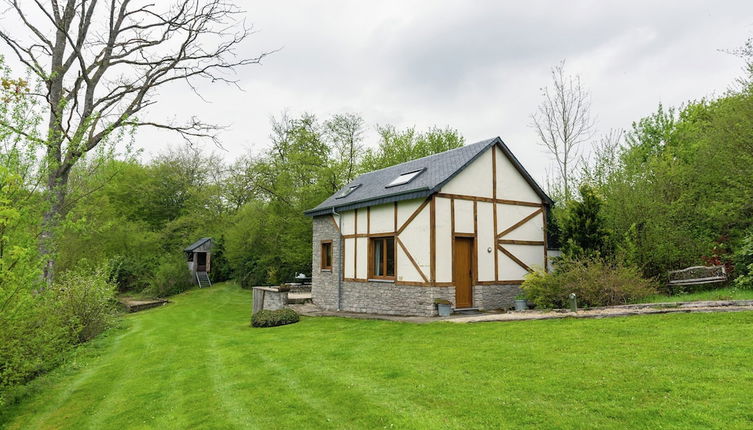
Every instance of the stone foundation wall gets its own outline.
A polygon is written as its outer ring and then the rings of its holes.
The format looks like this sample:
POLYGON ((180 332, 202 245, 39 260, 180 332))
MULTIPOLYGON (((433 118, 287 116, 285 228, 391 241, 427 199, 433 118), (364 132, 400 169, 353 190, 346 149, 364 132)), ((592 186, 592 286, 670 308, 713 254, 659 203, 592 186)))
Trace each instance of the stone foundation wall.
POLYGON ((506 309, 514 307, 514 299, 521 292, 520 285, 477 285, 473 287, 473 306, 483 310, 506 309))
POLYGON ((391 315, 414 315, 431 316, 436 314, 435 299, 440 298, 450 300, 454 299, 454 287, 432 287, 399 285, 389 282, 344 282, 342 286, 341 311, 371 313, 391 315))

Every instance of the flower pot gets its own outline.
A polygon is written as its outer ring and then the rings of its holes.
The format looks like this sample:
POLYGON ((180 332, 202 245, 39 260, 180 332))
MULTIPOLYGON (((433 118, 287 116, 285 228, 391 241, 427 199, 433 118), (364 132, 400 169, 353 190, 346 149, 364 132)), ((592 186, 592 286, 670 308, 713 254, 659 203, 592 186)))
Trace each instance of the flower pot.
POLYGON ((525 299, 516 299, 515 302, 515 310, 518 311, 524 311, 528 309, 527 302, 525 299))
POLYGON ((450 316, 451 314, 451 305, 449 304, 437 304, 438 316, 443 317, 450 316))

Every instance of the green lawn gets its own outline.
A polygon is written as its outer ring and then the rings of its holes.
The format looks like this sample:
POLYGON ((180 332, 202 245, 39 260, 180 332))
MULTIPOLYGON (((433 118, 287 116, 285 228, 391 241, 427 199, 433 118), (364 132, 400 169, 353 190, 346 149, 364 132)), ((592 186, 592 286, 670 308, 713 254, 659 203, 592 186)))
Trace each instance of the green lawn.
POLYGON ((32 383, 26 398, 0 412, 0 426, 12 429, 84 429, 379 428, 684 428, 753 428, 753 339, 753 313, 681 314, 602 319, 577 319, 473 324, 436 323, 421 325, 380 321, 331 318, 303 318, 299 324, 269 329, 248 328, 251 294, 229 283, 190 292, 176 297, 172 305, 127 316, 123 325, 81 349, 71 363, 32 383))
POLYGON ((676 294, 671 296, 663 295, 658 295, 639 300, 640 303, 674 302, 687 301, 723 300, 749 300, 753 299, 753 290, 746 290, 733 287, 724 287, 726 288, 713 289, 689 293, 676 294))

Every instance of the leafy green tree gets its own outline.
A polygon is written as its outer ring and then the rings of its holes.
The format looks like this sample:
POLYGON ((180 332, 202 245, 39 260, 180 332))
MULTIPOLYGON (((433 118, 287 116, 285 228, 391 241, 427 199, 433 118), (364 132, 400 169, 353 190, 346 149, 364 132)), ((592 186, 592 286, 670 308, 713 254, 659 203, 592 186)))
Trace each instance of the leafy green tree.
POLYGON ((408 128, 404 130, 399 130, 392 125, 376 127, 380 137, 378 148, 367 150, 360 167, 360 173, 372 171, 457 148, 462 147, 465 139, 454 129, 448 127, 444 129, 433 127, 423 133, 419 133, 413 128, 408 128))
POLYGON ((560 224, 563 255, 575 259, 590 258, 608 255, 608 235, 601 212, 602 202, 591 187, 585 184, 579 187, 580 199, 570 202, 560 224))

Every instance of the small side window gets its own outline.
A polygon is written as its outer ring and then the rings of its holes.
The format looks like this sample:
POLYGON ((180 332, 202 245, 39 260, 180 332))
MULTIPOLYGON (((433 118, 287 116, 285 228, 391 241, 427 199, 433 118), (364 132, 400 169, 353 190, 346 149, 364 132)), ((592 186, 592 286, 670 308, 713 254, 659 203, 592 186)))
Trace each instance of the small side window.
POLYGON ((322 241, 321 246, 321 270, 332 270, 332 241, 322 241))

